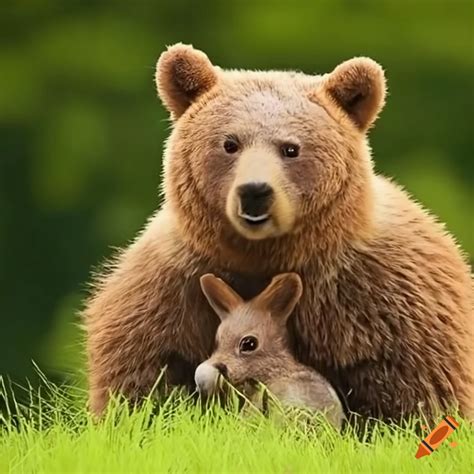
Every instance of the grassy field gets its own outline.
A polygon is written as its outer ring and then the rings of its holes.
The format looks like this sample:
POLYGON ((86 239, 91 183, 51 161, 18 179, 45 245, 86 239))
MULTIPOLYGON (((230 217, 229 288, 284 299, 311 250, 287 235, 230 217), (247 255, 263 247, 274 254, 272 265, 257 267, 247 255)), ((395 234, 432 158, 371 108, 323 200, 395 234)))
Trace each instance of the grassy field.
POLYGON ((364 439, 357 439, 352 433, 339 434, 327 426, 312 431, 291 419, 275 421, 257 413, 243 416, 238 410, 214 407, 205 411, 182 397, 174 396, 165 401, 158 413, 149 402, 138 411, 130 412, 123 404, 115 403, 100 424, 95 423, 86 412, 83 393, 55 388, 50 394, 30 393, 30 402, 20 406, 9 396, 7 408, 0 422, 0 473, 159 473, 163 472, 192 473, 379 473, 443 473, 474 474, 474 430, 463 420, 458 430, 433 454, 420 459, 414 457, 420 439, 411 428, 400 429, 380 424, 364 439), (453 440, 457 443, 456 447, 448 446, 453 440))

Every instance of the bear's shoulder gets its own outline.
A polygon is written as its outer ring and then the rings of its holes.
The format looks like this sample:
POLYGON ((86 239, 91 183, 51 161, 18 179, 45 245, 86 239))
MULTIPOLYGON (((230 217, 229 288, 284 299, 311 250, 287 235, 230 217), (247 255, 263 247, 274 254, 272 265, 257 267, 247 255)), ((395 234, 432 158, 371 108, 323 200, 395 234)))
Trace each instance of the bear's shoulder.
POLYGON ((445 225, 402 187, 386 177, 375 175, 373 182, 373 238, 370 242, 374 250, 381 249, 385 251, 391 249, 393 253, 412 258, 414 255, 405 255, 416 253, 418 257, 423 256, 428 263, 432 264, 432 258, 438 255, 442 255, 448 259, 443 262, 448 265, 451 259, 460 269, 465 269, 465 265, 457 265, 463 262, 464 257, 455 239, 446 229, 445 225))

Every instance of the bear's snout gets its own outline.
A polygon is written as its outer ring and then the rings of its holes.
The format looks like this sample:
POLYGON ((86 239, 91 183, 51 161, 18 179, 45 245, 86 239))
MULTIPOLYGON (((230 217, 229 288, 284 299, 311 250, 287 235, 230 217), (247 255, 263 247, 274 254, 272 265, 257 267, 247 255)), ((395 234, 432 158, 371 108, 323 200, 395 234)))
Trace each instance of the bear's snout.
POLYGON ((269 216, 268 212, 272 204, 274 192, 271 186, 264 182, 253 182, 241 185, 237 189, 237 193, 240 201, 239 212, 240 217, 244 218, 248 223, 255 224, 262 223, 267 220, 269 216))

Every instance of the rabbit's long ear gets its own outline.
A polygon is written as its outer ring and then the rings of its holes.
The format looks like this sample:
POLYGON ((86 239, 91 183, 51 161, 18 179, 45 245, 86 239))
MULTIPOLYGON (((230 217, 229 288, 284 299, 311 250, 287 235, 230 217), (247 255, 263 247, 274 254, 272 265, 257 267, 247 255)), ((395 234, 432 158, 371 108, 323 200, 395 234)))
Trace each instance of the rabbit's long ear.
POLYGON ((253 300, 253 304, 261 310, 269 312, 273 318, 281 320, 285 322, 291 314, 302 295, 303 287, 301 279, 297 273, 285 273, 274 277, 268 287, 259 295, 253 300))
POLYGON ((243 303, 242 298, 229 286, 221 279, 212 274, 205 274, 200 279, 201 288, 209 303, 221 320, 224 320, 235 308, 243 303))

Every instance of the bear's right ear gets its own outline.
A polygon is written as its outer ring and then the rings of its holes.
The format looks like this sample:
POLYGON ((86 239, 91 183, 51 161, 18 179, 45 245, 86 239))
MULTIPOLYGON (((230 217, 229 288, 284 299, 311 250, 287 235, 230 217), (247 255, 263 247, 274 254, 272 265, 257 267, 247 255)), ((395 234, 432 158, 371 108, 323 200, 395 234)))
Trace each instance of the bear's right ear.
POLYGON ((221 279, 212 274, 206 274, 201 276, 200 281, 201 288, 209 303, 221 320, 222 321, 227 318, 234 309, 243 303, 242 298, 228 285, 221 279))
POLYGON ((192 46, 179 43, 169 47, 166 51, 162 53, 157 63, 155 79, 159 96, 170 113, 174 120, 178 119, 185 111, 199 96, 208 91, 217 83, 218 76, 214 67, 204 52, 194 49, 192 46))
POLYGON ((344 62, 335 68, 333 72, 324 76, 320 86, 323 94, 346 115, 358 129, 364 132, 368 130, 374 122, 385 104, 386 88, 386 83, 383 69, 378 63, 369 58, 359 57, 344 62))

